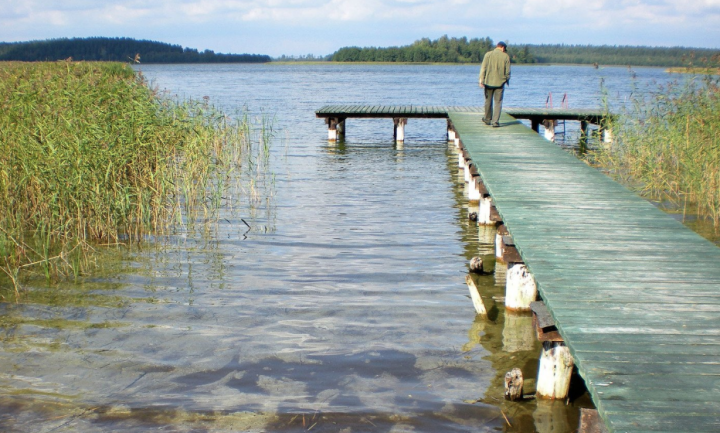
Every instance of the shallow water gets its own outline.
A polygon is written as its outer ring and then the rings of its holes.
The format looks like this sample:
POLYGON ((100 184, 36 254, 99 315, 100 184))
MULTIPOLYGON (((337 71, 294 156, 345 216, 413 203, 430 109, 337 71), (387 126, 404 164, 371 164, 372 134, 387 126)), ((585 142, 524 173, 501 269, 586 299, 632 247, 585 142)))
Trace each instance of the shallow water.
MULTIPOLYGON (((453 149, 445 143, 445 120, 409 120, 404 146, 393 143, 391 120, 348 120, 345 143, 328 144, 325 124, 314 116, 314 110, 330 103, 448 105, 480 105, 476 66, 256 65, 152 65, 139 68, 154 84, 180 97, 207 98, 230 114, 246 107, 253 115, 275 118, 269 200, 226 213, 211 229, 179 233, 141 251, 118 251, 108 270, 88 280, 47 290, 38 282, 25 304, 0 304, 5 323, 0 344, 0 431, 144 431, 155 427, 170 431, 458 431, 575 431, 578 408, 591 404, 581 390, 568 403, 503 402, 502 379, 511 367, 521 367, 532 391, 539 347, 529 331, 529 316, 505 314, 503 270, 475 278, 484 294, 497 300, 489 321, 476 318, 464 281, 470 257, 492 254, 493 233, 468 222, 468 211, 453 149)), ((557 103, 566 92, 571 107, 599 106, 602 79, 613 101, 620 102, 639 84, 673 79, 659 69, 637 69, 635 82, 626 68, 606 68, 532 66, 515 68, 506 106, 543 106, 550 91, 557 103)), ((568 143, 578 128, 569 124, 568 143)))

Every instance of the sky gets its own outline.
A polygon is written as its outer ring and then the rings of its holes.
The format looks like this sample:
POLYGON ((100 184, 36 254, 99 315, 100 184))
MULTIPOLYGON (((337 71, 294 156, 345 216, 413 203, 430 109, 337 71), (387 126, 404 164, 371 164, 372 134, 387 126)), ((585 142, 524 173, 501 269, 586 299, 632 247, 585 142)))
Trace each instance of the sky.
POLYGON ((380 47, 407 45, 424 37, 436 39, 443 35, 451 37, 489 37, 494 41, 503 40, 511 44, 559 44, 674 46, 720 48, 720 0, 348 0, 0 0, 0 42, 9 42, 80 37, 126 37, 164 42, 202 50, 209 49, 219 53, 245 53, 279 55, 327 55, 345 46, 380 47))

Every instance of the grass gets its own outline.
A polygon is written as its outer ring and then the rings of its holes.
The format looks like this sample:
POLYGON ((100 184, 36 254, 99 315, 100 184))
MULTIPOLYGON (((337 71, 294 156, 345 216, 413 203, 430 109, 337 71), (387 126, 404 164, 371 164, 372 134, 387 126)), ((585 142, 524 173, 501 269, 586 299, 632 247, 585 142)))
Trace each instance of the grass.
MULTIPOLYGON (((49 281, 64 277, 78 277, 96 265, 93 252, 99 245, 116 245, 142 241, 146 236, 166 233, 179 225, 191 224, 198 218, 205 220, 215 218, 229 187, 243 172, 251 174, 248 184, 255 182, 254 175, 267 168, 271 125, 264 121, 259 144, 253 142, 251 123, 246 116, 230 118, 203 101, 173 101, 161 96, 127 65, 119 63, 56 62, 52 63, 11 63, 0 64, 0 268, 17 298, 21 295, 23 279, 28 275, 40 273, 49 281)), ((246 186, 246 193, 253 194, 252 187, 246 186)))
POLYGON ((603 145, 589 156, 592 161, 607 169, 617 177, 623 178, 624 182, 634 184, 644 195, 660 200, 670 200, 682 209, 696 207, 701 215, 712 220, 717 230, 720 226, 720 79, 711 75, 695 78, 682 85, 676 83, 660 89, 656 96, 650 99, 636 97, 631 104, 610 126, 615 137, 613 143, 603 145))

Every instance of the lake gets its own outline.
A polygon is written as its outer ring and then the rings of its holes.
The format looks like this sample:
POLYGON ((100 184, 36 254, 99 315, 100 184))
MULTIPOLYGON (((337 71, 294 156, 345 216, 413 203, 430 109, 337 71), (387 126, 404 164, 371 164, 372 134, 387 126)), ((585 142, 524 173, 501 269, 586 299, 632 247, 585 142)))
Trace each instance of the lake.
MULTIPOLYGON (((464 280, 471 257, 492 254, 493 232, 471 224, 453 149, 446 142, 446 120, 409 120, 404 145, 393 143, 391 120, 348 120, 346 142, 329 144, 324 123, 313 112, 325 104, 482 105, 476 66, 360 65, 143 65, 135 67, 153 84, 180 98, 205 99, 231 114, 246 112, 258 123, 270 120, 273 134, 269 171, 258 189, 263 197, 225 210, 218 223, 206 230, 185 230, 137 250, 110 249, 105 269, 90 278, 49 288, 33 283, 31 303, 0 305, 0 313, 22 324, 2 328, 0 344, 0 431, 148 431, 388 432, 575 431, 579 408, 592 405, 580 388, 568 402, 504 402, 502 386, 505 371, 521 366, 532 389, 540 346, 522 336, 531 318, 504 314, 504 272, 477 277, 481 290, 499 300, 490 320, 477 319, 464 280)), ((565 97, 570 107, 598 107, 602 101, 602 84, 612 105, 621 104, 634 91, 652 92, 655 86, 676 78, 657 68, 554 66, 515 66, 504 105, 544 107, 550 93, 556 107, 565 97)), ((566 145, 577 139, 577 125, 568 124, 566 145)))

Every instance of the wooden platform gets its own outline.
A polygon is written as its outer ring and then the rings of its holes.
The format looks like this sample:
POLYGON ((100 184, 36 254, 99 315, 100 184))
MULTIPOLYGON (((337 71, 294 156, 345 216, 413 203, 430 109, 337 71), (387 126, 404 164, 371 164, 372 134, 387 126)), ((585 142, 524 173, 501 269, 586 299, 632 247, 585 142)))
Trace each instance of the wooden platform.
POLYGON ((448 110, 449 119, 473 161, 524 261, 534 276, 540 293, 571 353, 600 413, 610 432, 720 432, 720 249, 603 174, 533 132, 514 118, 504 114, 499 129, 486 126, 477 112, 448 110))
MULTIPOLYGON (((449 118, 449 112, 462 112, 481 113, 484 108, 475 106, 388 106, 384 105, 376 106, 352 105, 327 105, 316 111, 316 118, 337 118, 341 119, 354 118, 394 118, 398 117, 411 118, 449 118)), ((604 109, 554 108, 510 107, 504 107, 504 112, 518 119, 526 119, 539 122, 545 119, 583 121, 599 125, 609 114, 604 109)))

